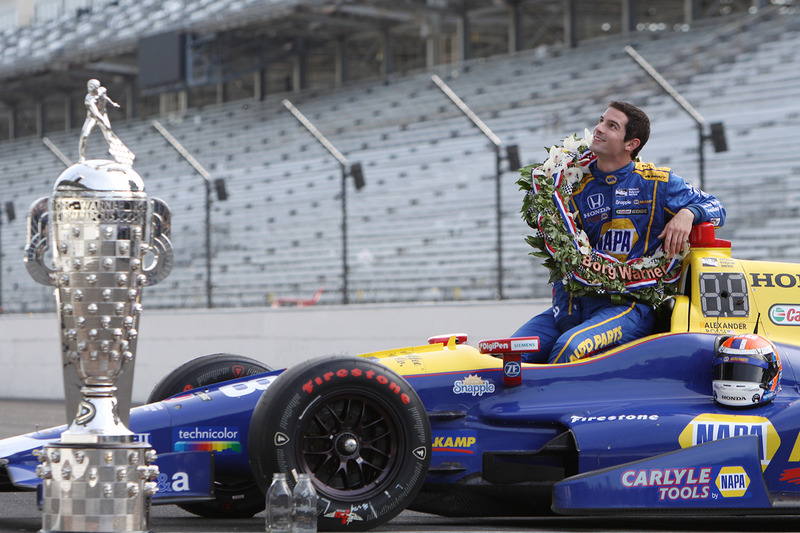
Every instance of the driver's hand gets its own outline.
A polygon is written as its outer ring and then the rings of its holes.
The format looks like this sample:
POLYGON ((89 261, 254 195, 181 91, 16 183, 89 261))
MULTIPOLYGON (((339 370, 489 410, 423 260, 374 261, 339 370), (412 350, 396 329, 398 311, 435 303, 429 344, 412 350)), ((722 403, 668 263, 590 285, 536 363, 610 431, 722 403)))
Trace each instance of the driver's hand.
POLYGON ((670 257, 680 253, 683 249, 693 226, 694 218, 694 214, 691 210, 684 208, 679 211, 665 226, 658 238, 663 240, 664 244, 664 250, 670 257))

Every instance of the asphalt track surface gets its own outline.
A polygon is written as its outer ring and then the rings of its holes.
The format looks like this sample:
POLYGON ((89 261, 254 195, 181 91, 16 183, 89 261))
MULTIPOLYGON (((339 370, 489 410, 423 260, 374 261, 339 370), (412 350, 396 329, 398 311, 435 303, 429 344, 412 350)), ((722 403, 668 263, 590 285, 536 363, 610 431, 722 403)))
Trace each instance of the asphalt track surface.
MULTIPOLYGON (((451 518, 406 511, 388 523, 372 531, 381 532, 581 532, 606 532, 629 531, 661 533, 666 532, 800 532, 800 514, 775 516, 699 516, 687 514, 677 517, 632 517, 628 516, 594 517, 494 518, 451 518)), ((264 532, 264 512, 250 519, 222 520, 196 517, 173 505, 153 506, 150 525, 155 533, 178 532, 264 532)), ((0 439, 64 423, 63 403, 46 401, 20 401, 0 400, 0 439)), ((39 532, 42 523, 34 492, 20 493, 0 493, 0 532, 39 532)))

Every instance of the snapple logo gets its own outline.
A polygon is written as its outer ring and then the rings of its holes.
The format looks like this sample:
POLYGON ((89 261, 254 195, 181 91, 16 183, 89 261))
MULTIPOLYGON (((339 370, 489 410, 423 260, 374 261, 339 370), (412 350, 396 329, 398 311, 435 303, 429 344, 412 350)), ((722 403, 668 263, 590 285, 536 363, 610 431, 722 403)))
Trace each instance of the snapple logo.
POLYGON ((485 380, 476 374, 474 375, 470 374, 462 380, 458 380, 454 382, 453 391, 454 394, 470 394, 473 396, 481 396, 485 393, 492 394, 495 390, 495 385, 489 380, 485 380))
POLYGON ((800 326, 800 306, 787 304, 777 304, 770 307, 769 312, 769 317, 772 322, 778 325, 800 326))

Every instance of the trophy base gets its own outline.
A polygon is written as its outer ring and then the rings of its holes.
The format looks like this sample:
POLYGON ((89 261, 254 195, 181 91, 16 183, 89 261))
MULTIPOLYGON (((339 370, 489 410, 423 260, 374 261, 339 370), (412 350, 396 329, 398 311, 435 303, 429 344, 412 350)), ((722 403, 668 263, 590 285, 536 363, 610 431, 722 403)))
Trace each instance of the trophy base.
POLYGON ((123 444, 109 443, 77 446, 63 443, 53 443, 44 447, 39 473, 43 480, 43 517, 41 533, 94 532, 121 533, 150 533, 150 498, 155 493, 157 484, 151 481, 158 475, 158 468, 149 464, 154 458, 150 444, 139 443, 123 444))

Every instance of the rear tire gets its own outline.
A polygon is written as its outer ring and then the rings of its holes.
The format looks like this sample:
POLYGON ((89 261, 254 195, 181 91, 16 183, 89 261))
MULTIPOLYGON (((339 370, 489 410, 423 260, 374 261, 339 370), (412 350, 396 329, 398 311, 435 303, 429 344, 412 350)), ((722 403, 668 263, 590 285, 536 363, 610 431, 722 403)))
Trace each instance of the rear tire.
MULTIPOLYGON (((164 377, 153 389, 147 399, 147 403, 154 403, 192 389, 199 388, 234 379, 263 373, 272 370, 267 365, 254 359, 234 354, 218 353, 195 358, 178 367, 164 377)), ((198 516, 213 518, 249 518, 266 508, 263 493, 253 478, 239 481, 224 481, 215 480, 215 500, 178 504, 178 507, 198 516)))
POLYGON ((194 388, 199 388, 234 379, 271 371, 270 367, 260 361, 240 355, 225 353, 218 353, 198 357, 191 360, 174 369, 159 381, 148 396, 147 403, 153 403, 194 388))
POLYGON ((319 498, 318 523, 321 531, 360 531, 370 529, 390 520, 409 505, 422 487, 430 461, 431 433, 424 407, 413 388, 398 374, 376 362, 355 357, 328 357, 304 362, 289 369, 279 376, 263 394, 254 410, 249 431, 248 449, 255 479, 265 492, 275 471, 286 473, 291 485, 295 483, 295 473, 310 473, 319 498))

